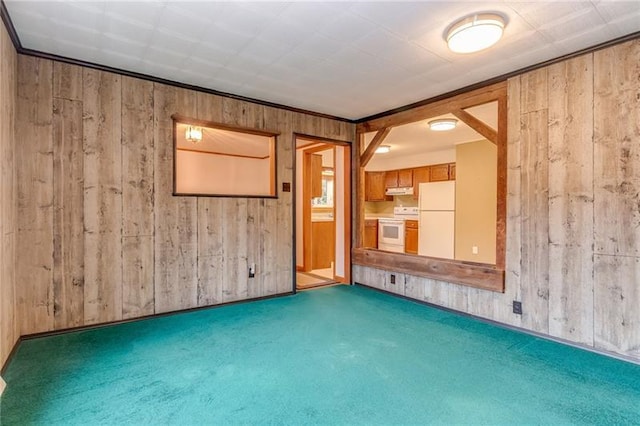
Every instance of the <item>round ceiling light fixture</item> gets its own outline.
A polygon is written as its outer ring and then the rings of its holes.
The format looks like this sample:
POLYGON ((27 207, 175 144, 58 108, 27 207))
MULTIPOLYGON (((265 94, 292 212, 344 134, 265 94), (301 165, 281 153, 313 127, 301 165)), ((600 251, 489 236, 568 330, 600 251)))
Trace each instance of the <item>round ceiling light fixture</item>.
POLYGON ((451 118, 447 118, 445 119, 439 119, 433 120, 428 122, 429 128, 433 131, 446 131, 454 129, 456 127, 458 120, 451 118))
POLYGON ((380 145, 375 151, 375 153, 380 154, 382 154, 390 152, 390 148, 392 148, 388 145, 380 145))
POLYGON ((471 53, 483 50, 493 45, 499 41, 503 34, 505 26, 505 21, 503 17, 497 14, 485 13, 483 14, 475 14, 462 19, 451 25, 446 35, 446 41, 450 50, 456 53, 471 53))

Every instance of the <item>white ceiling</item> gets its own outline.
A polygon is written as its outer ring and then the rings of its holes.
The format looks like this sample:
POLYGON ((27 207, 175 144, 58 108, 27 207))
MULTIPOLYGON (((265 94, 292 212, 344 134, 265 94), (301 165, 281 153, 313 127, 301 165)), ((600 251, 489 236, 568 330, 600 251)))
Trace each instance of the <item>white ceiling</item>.
MULTIPOLYGON (((390 152, 382 154, 375 154, 366 170, 377 170, 390 159, 405 159, 410 160, 415 157, 423 154, 446 150, 453 150, 457 144, 466 143, 486 139, 459 119, 455 129, 448 131, 433 131, 429 129, 428 122, 435 119, 446 118, 456 118, 451 113, 395 127, 394 126, 382 143, 382 145, 390 145, 390 152)), ((469 113, 497 131, 497 101, 465 109, 469 113)), ((376 132, 365 133, 365 147, 371 142, 376 132)))
POLYGON ((448 92, 640 30, 640 1, 468 1, 376 2, 295 2, 79 1, 32 1, 4 0, 23 47, 40 51, 262 100, 353 119, 360 118, 448 92), (447 50, 442 34, 452 22, 472 12, 499 12, 508 18, 504 39, 490 50, 469 55, 455 54, 447 50))

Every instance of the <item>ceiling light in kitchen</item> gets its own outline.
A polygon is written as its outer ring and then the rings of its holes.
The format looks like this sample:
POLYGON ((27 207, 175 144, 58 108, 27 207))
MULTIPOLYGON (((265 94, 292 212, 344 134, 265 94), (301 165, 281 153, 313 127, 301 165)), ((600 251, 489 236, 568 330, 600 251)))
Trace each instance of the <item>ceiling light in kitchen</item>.
POLYGON ((390 152, 390 146, 388 145, 381 145, 376 149, 375 153, 380 154, 382 154, 390 152))
POLYGON ((505 19, 499 15, 486 13, 484 14, 475 14, 462 19, 453 24, 447 32, 446 39, 449 49, 456 53, 471 53, 483 50, 493 45, 499 41, 502 36, 505 25, 505 19))
POLYGON ((458 119, 447 118, 449 119, 440 119, 429 121, 429 126, 432 131, 446 131, 451 130, 455 128, 457 124, 458 119))

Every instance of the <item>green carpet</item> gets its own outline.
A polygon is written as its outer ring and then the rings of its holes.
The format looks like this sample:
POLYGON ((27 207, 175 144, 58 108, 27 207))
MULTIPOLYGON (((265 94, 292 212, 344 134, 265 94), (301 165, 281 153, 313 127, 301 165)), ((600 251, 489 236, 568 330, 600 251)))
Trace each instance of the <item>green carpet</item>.
POLYGON ((23 342, 5 375, 9 387, 1 399, 0 416, 2 425, 25 424, 93 425, 98 424, 535 424, 640 424, 640 366, 634 365, 487 324, 360 287, 337 286, 291 296, 186 313, 23 342))

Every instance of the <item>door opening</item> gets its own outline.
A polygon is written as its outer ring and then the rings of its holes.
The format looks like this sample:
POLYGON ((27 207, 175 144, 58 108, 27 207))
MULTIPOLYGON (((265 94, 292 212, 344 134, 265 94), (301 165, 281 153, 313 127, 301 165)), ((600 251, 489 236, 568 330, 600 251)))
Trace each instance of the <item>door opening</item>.
POLYGON ((295 289, 300 290, 350 281, 351 215, 351 158, 350 145, 345 142, 329 140, 300 135, 296 135, 295 212, 295 242, 294 257, 296 261, 295 289))

